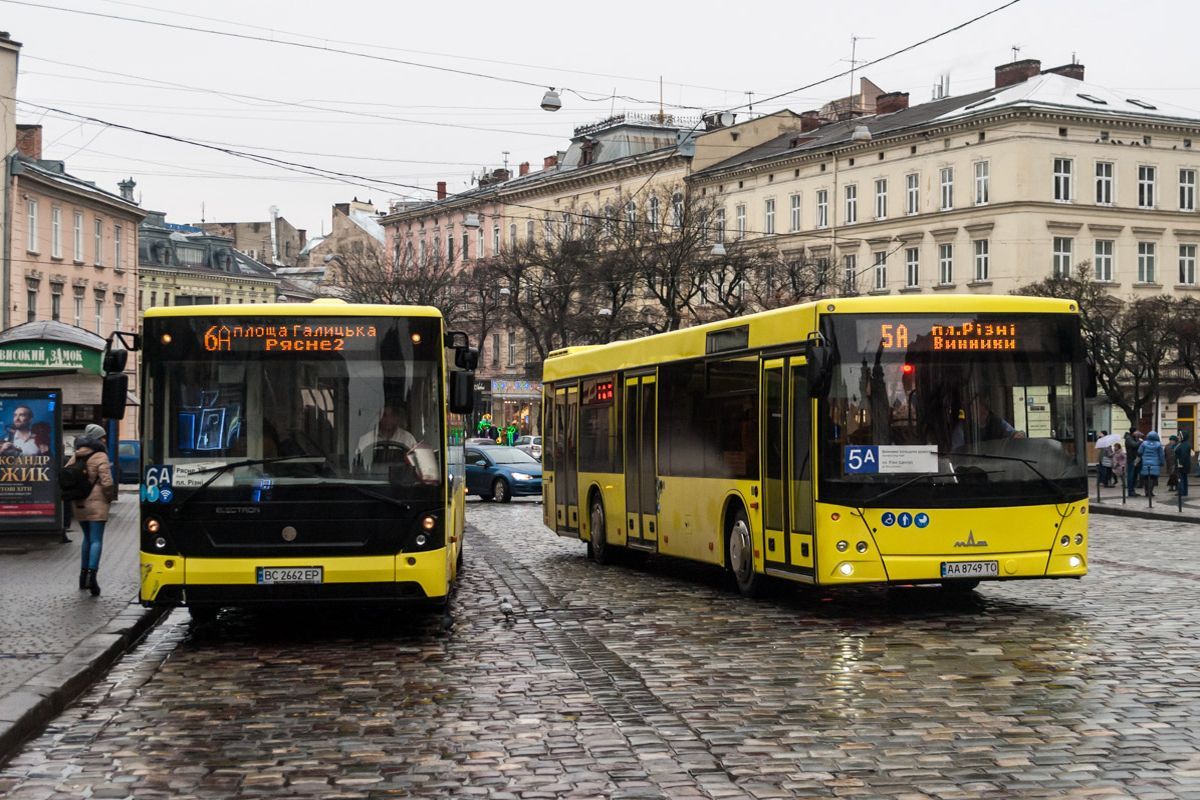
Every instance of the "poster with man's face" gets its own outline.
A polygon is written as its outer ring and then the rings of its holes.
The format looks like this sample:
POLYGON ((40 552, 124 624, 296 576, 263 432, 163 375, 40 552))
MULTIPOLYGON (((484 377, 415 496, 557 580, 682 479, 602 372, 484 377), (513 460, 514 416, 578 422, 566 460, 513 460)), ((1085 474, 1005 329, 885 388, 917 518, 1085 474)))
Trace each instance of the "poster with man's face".
POLYGON ((61 445, 61 393, 57 390, 15 389, 0 391, 0 531, 35 531, 42 528, 55 529, 61 527, 60 493, 58 485, 61 445))

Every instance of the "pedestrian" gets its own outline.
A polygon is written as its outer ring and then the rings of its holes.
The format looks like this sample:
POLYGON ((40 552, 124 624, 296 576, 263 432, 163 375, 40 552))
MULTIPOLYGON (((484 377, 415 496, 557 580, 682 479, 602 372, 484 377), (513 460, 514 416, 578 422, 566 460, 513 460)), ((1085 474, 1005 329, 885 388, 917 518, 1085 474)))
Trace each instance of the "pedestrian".
POLYGON ((1164 464, 1164 450, 1157 431, 1149 431, 1138 450, 1140 465, 1139 471, 1144 488, 1147 497, 1152 497, 1164 464))
MULTIPOLYGON (((1098 449, 1097 478, 1098 485, 1105 487, 1110 485, 1112 477, 1112 446, 1098 449)), ((1107 431, 1101 431, 1101 438, 1107 435, 1107 431)))
POLYGON ((1176 436, 1170 437, 1171 442, 1164 446, 1164 464, 1163 471, 1167 478, 1167 486, 1168 492, 1174 492, 1177 484, 1176 465, 1176 459, 1174 449, 1174 442, 1178 440, 1176 436))
POLYGON ((70 469, 73 464, 83 463, 88 489, 87 494, 80 499, 74 500, 74 517, 79 521, 82 531, 80 589, 88 589, 94 597, 100 594, 97 576, 101 556, 105 524, 108 518, 110 505, 116 496, 116 487, 112 477, 111 463, 107 454, 107 434, 101 426, 93 423, 87 426, 83 435, 76 440, 74 454, 65 469, 70 469))
POLYGON ((1112 455, 1113 465, 1112 470, 1114 474, 1114 485, 1122 481, 1126 471, 1126 467, 1127 459, 1126 454, 1120 443, 1115 443, 1112 447, 1112 455))
POLYGON ((1137 493, 1136 488, 1138 479, 1137 464, 1138 449, 1141 443, 1139 438, 1140 432, 1135 428, 1131 428, 1124 438, 1124 447, 1127 457, 1127 468, 1124 478, 1127 485, 1127 494, 1134 497, 1137 493))
POLYGON ((1177 489, 1179 496, 1184 497, 1188 496, 1188 475, 1192 465, 1192 458, 1191 449, 1186 437, 1172 436, 1170 438, 1176 461, 1177 477, 1177 489))

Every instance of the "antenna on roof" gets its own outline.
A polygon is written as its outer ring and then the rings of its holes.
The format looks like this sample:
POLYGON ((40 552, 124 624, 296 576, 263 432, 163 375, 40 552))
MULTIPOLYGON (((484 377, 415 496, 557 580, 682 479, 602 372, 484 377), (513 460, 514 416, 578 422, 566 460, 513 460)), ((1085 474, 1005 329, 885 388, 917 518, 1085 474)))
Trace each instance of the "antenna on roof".
POLYGON ((201 209, 201 221, 203 225, 205 222, 205 205, 203 201, 202 200, 201 209))
POLYGON ((1012 61, 1015 62, 1018 60, 1018 57, 1021 47, 1019 44, 1011 45, 1012 54, 1013 52, 1012 61))
POLYGON ((507 172, 508 166, 508 156, 510 155, 510 151, 502 151, 503 157, 503 167, 507 172))

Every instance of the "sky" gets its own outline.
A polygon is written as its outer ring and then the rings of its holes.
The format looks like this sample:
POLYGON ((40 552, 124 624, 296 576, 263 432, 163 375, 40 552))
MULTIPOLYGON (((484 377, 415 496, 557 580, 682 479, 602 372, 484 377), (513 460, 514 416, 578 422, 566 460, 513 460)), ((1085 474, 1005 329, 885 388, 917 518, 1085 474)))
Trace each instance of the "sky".
POLYGON ((117 181, 132 176, 140 203, 176 222, 266 220, 272 208, 311 236, 329 231, 332 204, 358 198, 384 208, 395 199, 430 198, 438 180, 446 180, 450 192, 467 190, 481 172, 529 161, 538 170, 544 157, 566 148, 574 127, 599 121, 614 113, 660 110, 690 118, 704 110, 736 110, 739 119, 784 108, 799 112, 851 93, 851 52, 858 72, 888 91, 908 91, 912 105, 929 100, 940 75, 947 75, 952 96, 993 86, 993 67, 1020 58, 1040 58, 1044 69, 1076 60, 1085 65, 1088 82, 1195 110, 1200 120, 1200 72, 1195 71, 1195 36, 1200 27, 1200 3, 1179 1, 961 0, 955 3, 872 0, 838 4, 805 2, 584 3, 490 2, 297 3, 292 0, 177 2, 173 0, 0 0, 0 27, 24 45, 20 61, 18 122, 43 124, 44 158, 64 159, 70 172, 115 192, 117 181), (560 89, 563 108, 552 114, 538 108, 547 87, 560 89), (925 44, 915 44, 1012 2, 1008 7, 925 44), (878 64, 863 64, 904 49, 878 64))

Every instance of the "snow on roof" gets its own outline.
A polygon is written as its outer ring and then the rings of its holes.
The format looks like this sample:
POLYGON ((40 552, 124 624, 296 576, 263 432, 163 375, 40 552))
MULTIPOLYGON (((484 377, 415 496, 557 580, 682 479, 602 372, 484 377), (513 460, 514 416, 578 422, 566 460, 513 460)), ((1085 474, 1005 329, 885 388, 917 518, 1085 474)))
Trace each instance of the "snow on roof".
POLYGON ((377 215, 356 209, 350 209, 349 216, 352 221, 374 238, 381 244, 386 244, 386 235, 384 229, 379 223, 377 215))
POLYGON ((322 235, 309 238, 304 247, 300 250, 299 255, 304 256, 310 254, 312 250, 326 240, 327 236, 322 235))

